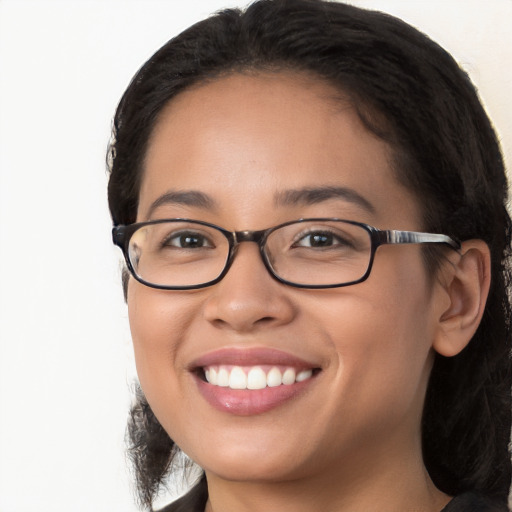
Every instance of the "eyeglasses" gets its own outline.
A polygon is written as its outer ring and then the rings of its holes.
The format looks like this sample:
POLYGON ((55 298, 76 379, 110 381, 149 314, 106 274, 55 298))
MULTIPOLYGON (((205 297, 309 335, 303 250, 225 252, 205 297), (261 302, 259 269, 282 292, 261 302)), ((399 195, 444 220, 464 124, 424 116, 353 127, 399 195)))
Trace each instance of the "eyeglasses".
POLYGON ((422 243, 444 244, 455 250, 460 250, 460 243, 445 235, 407 231, 383 230, 358 222, 331 218, 311 218, 288 222, 264 230, 231 232, 211 223, 186 219, 167 219, 114 226, 113 231, 113 242, 122 249, 128 269, 136 280, 150 287, 168 290, 182 290, 203 288, 217 283, 225 276, 234 260, 239 244, 245 242, 254 242, 258 244, 263 262, 270 274, 278 281, 295 287, 316 289, 341 287, 355 284, 366 280, 370 273, 377 248, 386 244, 413 244, 422 243))

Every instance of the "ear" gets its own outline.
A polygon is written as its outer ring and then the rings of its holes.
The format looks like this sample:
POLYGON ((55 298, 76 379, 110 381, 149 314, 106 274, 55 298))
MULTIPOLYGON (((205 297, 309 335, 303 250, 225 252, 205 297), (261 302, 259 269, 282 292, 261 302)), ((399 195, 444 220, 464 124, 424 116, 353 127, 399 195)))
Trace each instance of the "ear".
POLYGON ((439 354, 448 357, 456 355, 464 349, 476 332, 484 311, 490 285, 491 268, 490 263, 490 251, 486 243, 481 240, 470 240, 462 243, 460 253, 449 257, 449 261, 440 269, 439 284, 444 290, 446 300, 441 301, 442 306, 438 318, 438 327, 433 347, 439 354))

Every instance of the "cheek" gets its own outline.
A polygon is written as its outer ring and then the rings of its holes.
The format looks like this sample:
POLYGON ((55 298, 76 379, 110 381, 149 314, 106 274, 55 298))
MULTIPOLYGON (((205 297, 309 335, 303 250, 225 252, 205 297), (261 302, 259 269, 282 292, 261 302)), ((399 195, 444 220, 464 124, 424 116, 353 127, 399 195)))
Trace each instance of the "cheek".
POLYGON ((421 401, 426 386, 431 365, 431 349, 435 327, 429 297, 427 278, 421 266, 412 266, 404 259, 403 265, 398 264, 393 266, 377 265, 369 280, 344 291, 326 301, 319 302, 314 321, 324 325, 329 334, 331 348, 337 359, 339 385, 336 389, 349 393, 348 399, 365 407, 386 397, 390 400, 421 401))
POLYGON ((425 314, 425 302, 420 298, 390 292, 376 302, 376 294, 352 296, 348 295, 333 301, 323 301, 322 308, 317 310, 314 321, 322 325, 327 333, 332 352, 336 354, 340 372, 345 378, 361 380, 365 376, 366 380, 379 384, 383 382, 398 385, 404 380, 420 373, 431 348, 432 337, 431 328, 425 314))
POLYGON ((148 399, 154 395, 157 400, 162 389, 172 389, 172 386, 161 387, 162 379, 172 379, 183 368, 176 356, 183 341, 186 330, 192 316, 192 305, 185 299, 180 300, 179 294, 151 289, 132 280, 129 285, 127 298, 130 327, 133 342, 137 371, 141 385, 148 399))
POLYGON ((183 348, 189 344, 184 341, 191 324, 197 316, 201 301, 192 293, 167 292, 148 288, 132 280, 129 287, 127 301, 137 372, 140 384, 153 412, 172 439, 183 439, 191 428, 190 421, 194 417, 193 402, 183 398, 191 379, 186 367, 183 348))

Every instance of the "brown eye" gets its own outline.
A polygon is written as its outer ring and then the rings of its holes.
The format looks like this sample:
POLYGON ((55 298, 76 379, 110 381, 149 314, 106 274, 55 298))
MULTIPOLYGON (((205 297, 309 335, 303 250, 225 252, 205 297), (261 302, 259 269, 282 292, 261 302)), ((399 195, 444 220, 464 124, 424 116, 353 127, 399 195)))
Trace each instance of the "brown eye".
POLYGON ((342 237, 330 231, 311 231, 301 236, 293 243, 293 247, 318 248, 345 247, 352 246, 349 242, 342 237))
POLYGON ((213 244, 207 237, 200 233, 187 231, 188 232, 183 232, 173 233, 167 237, 162 244, 163 247, 174 247, 184 249, 194 249, 203 248, 207 247, 210 248, 214 246, 213 244))

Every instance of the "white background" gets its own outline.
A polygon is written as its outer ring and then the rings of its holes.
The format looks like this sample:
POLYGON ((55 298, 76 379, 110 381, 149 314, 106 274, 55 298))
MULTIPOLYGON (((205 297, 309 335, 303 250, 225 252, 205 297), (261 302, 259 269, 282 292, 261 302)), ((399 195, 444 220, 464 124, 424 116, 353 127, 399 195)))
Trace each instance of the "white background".
MULTIPOLYGON (((245 5, 242 1, 216 0, 156 1, 0 0, 0 512, 60 511, 135 512, 123 451, 124 426, 134 374, 126 312, 122 297, 119 268, 120 254, 111 246, 110 223, 107 207, 104 156, 115 106, 129 80, 141 64, 170 37, 211 12, 224 6, 245 5)), ((478 85, 500 135, 509 165, 512 161, 512 0, 355 0, 356 5, 374 7, 400 16, 423 30, 452 52, 478 85)))

